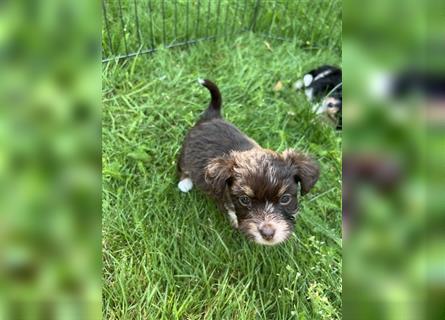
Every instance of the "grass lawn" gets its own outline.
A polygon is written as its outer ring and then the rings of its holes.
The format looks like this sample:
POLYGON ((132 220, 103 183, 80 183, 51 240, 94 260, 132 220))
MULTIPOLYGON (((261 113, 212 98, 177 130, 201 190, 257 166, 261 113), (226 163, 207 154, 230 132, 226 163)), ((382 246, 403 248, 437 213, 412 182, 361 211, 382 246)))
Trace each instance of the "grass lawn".
POLYGON ((292 90, 291 85, 303 71, 323 63, 340 64, 340 56, 328 51, 302 51, 291 42, 264 42, 263 38, 247 33, 229 42, 206 42, 184 49, 162 50, 151 56, 144 56, 121 63, 107 63, 103 67, 103 314, 108 319, 341 319, 342 264, 341 253, 341 136, 314 116, 303 95, 292 90), (295 234, 287 243, 276 247, 262 247, 249 242, 230 227, 224 215, 218 212, 215 204, 196 189, 184 195, 177 190, 176 159, 183 137, 209 102, 209 93, 195 81, 199 77, 211 78, 219 85, 223 95, 225 117, 265 147, 280 151, 290 147, 312 153, 321 165, 321 178, 311 193, 303 197, 295 234), (279 91, 272 90, 279 79, 285 86, 279 91))

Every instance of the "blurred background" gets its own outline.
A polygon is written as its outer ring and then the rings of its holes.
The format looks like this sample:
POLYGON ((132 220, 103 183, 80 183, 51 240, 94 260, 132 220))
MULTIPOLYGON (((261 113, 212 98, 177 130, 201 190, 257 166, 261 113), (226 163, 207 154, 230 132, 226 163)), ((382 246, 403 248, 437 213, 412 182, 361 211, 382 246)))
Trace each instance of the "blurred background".
POLYGON ((343 301, 343 314, 346 319, 443 319, 445 315, 443 303, 445 296, 445 216, 444 182, 445 146, 445 81, 444 3, 439 1, 378 1, 366 2, 345 0, 343 21, 344 114, 343 167, 343 278, 344 282, 343 301))
MULTIPOLYGON (((344 0, 343 61, 345 87, 343 195, 344 235, 344 277, 343 310, 345 319, 444 319, 445 277, 444 200, 445 128, 443 82, 445 71, 444 3, 436 0, 423 1, 379 0, 367 2, 344 0)), ((0 186, 0 319, 84 319, 100 317, 101 254, 100 177, 100 73, 100 3, 89 1, 4 1, 0 3, 0 186)))
POLYGON ((100 124, 100 71, 100 5, 94 1, 4 1, 0 2, 0 228, 0 319, 96 319, 100 317, 100 287, 101 283, 100 260, 101 253, 100 176, 101 159, 100 124))

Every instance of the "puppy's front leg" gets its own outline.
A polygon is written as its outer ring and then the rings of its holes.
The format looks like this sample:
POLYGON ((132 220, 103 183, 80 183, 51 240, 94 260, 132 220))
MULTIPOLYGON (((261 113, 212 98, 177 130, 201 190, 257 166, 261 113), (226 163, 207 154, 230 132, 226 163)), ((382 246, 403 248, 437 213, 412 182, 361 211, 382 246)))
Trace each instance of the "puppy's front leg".
POLYGON ((229 219, 232 226, 233 227, 236 229, 238 229, 238 220, 235 211, 231 209, 227 208, 227 215, 229 219))
POLYGON ((233 203, 232 202, 229 194, 227 188, 224 194, 224 207, 226 211, 226 213, 233 228, 238 229, 238 221, 233 203))

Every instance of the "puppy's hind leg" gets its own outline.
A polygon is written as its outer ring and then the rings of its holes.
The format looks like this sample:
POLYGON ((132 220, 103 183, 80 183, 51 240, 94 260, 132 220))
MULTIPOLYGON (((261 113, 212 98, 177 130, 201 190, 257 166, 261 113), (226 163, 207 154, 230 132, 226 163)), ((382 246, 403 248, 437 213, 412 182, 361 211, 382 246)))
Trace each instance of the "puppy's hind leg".
POLYGON ((179 187, 180 191, 185 193, 190 191, 193 187, 193 183, 191 179, 186 175, 182 174, 181 177, 181 178, 178 184, 178 189, 179 187))
POLYGON ((179 155, 178 161, 177 164, 177 169, 178 175, 180 178, 180 180, 178 184, 178 187, 180 191, 185 193, 191 190, 193 186, 193 183, 189 176, 188 172, 184 169, 183 152, 184 150, 182 149, 179 155))

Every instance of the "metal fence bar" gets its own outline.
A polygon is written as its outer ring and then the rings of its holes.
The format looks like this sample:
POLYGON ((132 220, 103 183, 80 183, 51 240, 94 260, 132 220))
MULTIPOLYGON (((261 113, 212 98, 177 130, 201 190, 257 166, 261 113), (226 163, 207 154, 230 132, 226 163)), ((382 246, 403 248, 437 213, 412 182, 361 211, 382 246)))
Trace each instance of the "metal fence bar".
POLYGON ((136 26, 138 39, 139 45, 139 47, 142 47, 141 34, 141 30, 139 24, 139 20, 138 16, 137 5, 136 0, 133 1, 134 3, 135 16, 135 20, 136 26))
MULTIPOLYGON (((324 3, 323 1, 319 1, 318 5, 314 11, 316 13, 318 12, 321 7, 324 3)), ((302 33, 303 29, 304 28, 301 28, 299 34, 298 32, 297 38, 301 38, 302 33)), ((306 19, 305 18, 306 22, 309 22, 310 20, 306 14, 304 13, 303 15, 306 19)), ((310 24, 310 29, 313 29, 313 24, 314 23, 310 24)), ((310 43, 309 41, 309 45, 312 45, 311 41, 310 43)), ((307 45, 306 43, 305 45, 307 45)))
POLYGON ((115 55, 114 49, 113 48, 111 39, 111 35, 109 27, 107 12, 105 2, 106 1, 102 0, 102 5, 104 17, 105 23, 105 27, 108 41, 108 45, 110 50, 113 55, 115 55))
POLYGON ((150 17, 150 25, 151 43, 151 48, 155 48, 154 32, 153 27, 153 11, 152 4, 151 0, 148 0, 148 9, 150 17))
MULTIPOLYGON (((287 14, 294 18, 295 16, 295 12, 296 8, 294 7, 289 8, 289 2, 294 0, 291 0, 286 3, 286 7, 285 12, 287 12, 287 14)), ((295 35, 294 33, 293 37, 292 37, 295 42, 295 35)))
POLYGON ((210 24, 209 24, 211 8, 211 1, 213 0, 208 0, 207 18, 207 22, 206 35, 208 38, 209 34, 210 24))
POLYGON ((121 0, 118 0, 120 16, 122 30, 124 45, 125 51, 127 56, 129 53, 126 38, 126 30, 124 21, 123 16, 121 0))
POLYGON ((288 13, 289 4, 289 0, 286 0, 286 2, 284 6, 283 7, 283 12, 282 10, 283 17, 287 11, 288 13))
MULTIPOLYGON (((332 11, 334 1, 331 1, 328 9, 322 20, 322 21, 326 21, 326 19, 332 11)), ((320 24, 317 34, 318 35, 324 26, 324 24, 320 24)), ((315 32, 313 32, 311 39, 311 43, 313 43, 315 38, 315 32)))
POLYGON ((257 18, 260 7, 260 0, 256 0, 256 2, 252 18, 250 26, 250 30, 253 31, 255 31, 256 23, 257 18))
POLYGON ((202 1, 198 0, 197 1, 197 15, 195 31, 195 36, 198 36, 199 27, 200 15, 200 2, 202 1))
MULTIPOLYGON (((328 44, 329 43, 329 39, 332 34, 333 31, 335 26, 338 21, 337 19, 333 18, 331 22, 326 30, 327 30, 324 35, 322 40, 325 41, 327 40, 328 44)), ((334 41, 330 41, 333 43, 334 43, 334 41)), ((330 45, 329 46, 329 48, 331 48, 330 45)), ((341 22, 341 17, 340 20, 341 22)), ((337 42, 336 40, 335 43, 337 42)))
MULTIPOLYGON (((312 44, 314 40, 315 29, 316 30, 321 30, 319 29, 323 26, 320 24, 320 28, 316 29, 314 25, 315 23, 313 22, 311 26, 311 29, 314 30, 311 35, 310 42, 312 44)), ((315 10, 315 15, 318 15, 320 12, 321 7, 326 3, 324 2, 320 2, 319 7, 318 5, 316 12, 315 10)), ((329 3, 331 4, 334 2, 332 1, 329 3)))
MULTIPOLYGON (((260 35, 266 38, 273 39, 273 40, 286 41, 292 41, 292 39, 291 38, 275 36, 274 35, 270 35, 267 33, 260 33, 260 35)), ((319 50, 327 47, 321 46, 307 46, 307 45, 303 47, 305 48, 303 49, 308 50, 319 50)))
POLYGON ((270 35, 276 18, 276 11, 278 10, 276 10, 278 2, 278 0, 275 0, 273 12, 273 14, 270 25, 268 33, 270 35))
POLYGON ((215 37, 217 36, 218 32, 219 19, 220 9, 220 2, 222 1, 218 0, 217 11, 217 18, 215 28, 215 37))
MULTIPOLYGON (((156 52, 159 49, 155 48, 150 48, 148 49, 142 50, 138 52, 134 52, 127 54, 123 55, 119 55, 115 57, 106 58, 101 61, 103 62, 107 62, 112 61, 123 60, 128 58, 132 58, 140 55, 152 53, 156 52)), ((213 36, 209 37, 205 37, 197 39, 181 42, 165 46, 166 49, 176 48, 178 47, 196 44, 200 42, 215 39, 215 38, 216 37, 213 36)))
POLYGON ((281 7, 283 7, 282 13, 283 17, 286 13, 287 11, 288 13, 289 4, 289 0, 286 0, 285 4, 281 7))
POLYGON ((235 9, 234 16, 232 20, 232 21, 231 33, 229 34, 233 35, 235 27, 235 23, 237 16, 238 8, 239 4, 239 0, 237 0, 235 5, 235 9))
POLYGON ((177 0, 174 0, 174 36, 176 42, 177 39, 177 0))
POLYGON ((187 0, 186 5, 186 41, 190 40, 189 39, 189 0, 187 0))
POLYGON ((161 6, 162 16, 162 25, 163 43, 165 47, 166 41, 166 37, 165 22, 166 18, 165 17, 165 0, 162 0, 161 6))
POLYGON ((245 21, 246 14, 247 10, 247 0, 245 0, 244 3, 244 8, 242 16, 241 24, 242 28, 243 28, 245 21))
POLYGON ((224 37, 227 38, 227 33, 228 21, 228 17, 230 9, 230 4, 227 4, 226 7, 226 9, 224 23, 224 37))

